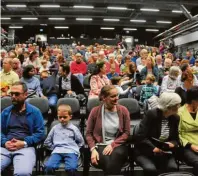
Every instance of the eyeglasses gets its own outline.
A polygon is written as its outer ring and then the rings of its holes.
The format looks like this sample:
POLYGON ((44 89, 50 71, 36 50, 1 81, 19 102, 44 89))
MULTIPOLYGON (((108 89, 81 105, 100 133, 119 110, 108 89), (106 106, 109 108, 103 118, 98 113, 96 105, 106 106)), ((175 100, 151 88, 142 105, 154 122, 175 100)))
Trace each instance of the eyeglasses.
POLYGON ((63 119, 61 118, 66 119, 70 116, 58 116, 59 119, 63 119))
POLYGON ((13 95, 18 96, 21 94, 22 94, 24 93, 16 92, 10 92, 10 95, 13 96, 13 95))

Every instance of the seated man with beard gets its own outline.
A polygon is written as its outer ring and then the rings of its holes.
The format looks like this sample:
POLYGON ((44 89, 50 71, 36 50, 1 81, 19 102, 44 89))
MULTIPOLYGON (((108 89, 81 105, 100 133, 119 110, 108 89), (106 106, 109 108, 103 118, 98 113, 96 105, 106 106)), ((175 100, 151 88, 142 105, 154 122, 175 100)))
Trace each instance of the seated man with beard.
POLYGON ((40 111, 35 107, 24 101, 27 97, 27 87, 25 83, 21 82, 15 82, 11 88, 10 93, 12 100, 13 105, 6 108, 1 114, 1 172, 7 168, 13 162, 14 170, 14 175, 27 176, 32 175, 32 171, 36 161, 36 155, 34 146, 42 140, 44 136, 44 124, 42 115, 40 111))

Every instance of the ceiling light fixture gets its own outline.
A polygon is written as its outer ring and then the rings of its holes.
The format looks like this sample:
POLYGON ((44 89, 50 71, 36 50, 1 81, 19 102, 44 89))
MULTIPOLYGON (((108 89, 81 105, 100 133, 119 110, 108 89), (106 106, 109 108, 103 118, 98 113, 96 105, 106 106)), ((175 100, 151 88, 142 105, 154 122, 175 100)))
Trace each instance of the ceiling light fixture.
POLYGON ((160 30, 156 29, 146 29, 147 32, 158 32, 160 30))
POLYGON ((184 13, 180 10, 172 10, 172 13, 184 13))
POLYGON ((130 20, 130 22, 133 22, 144 23, 147 21, 145 20, 130 20))
POLYGON ((92 18, 76 18, 77 21, 92 21, 92 18))
POLYGON ((157 9, 154 9, 144 8, 139 9, 142 11, 153 12, 159 12, 161 10, 157 9))
POLYGON ((123 28, 123 30, 130 31, 136 31, 138 29, 134 28, 123 28))
POLYGON ((3 20, 11 20, 11 18, 9 17, 1 17, 0 19, 3 20))
POLYGON ((103 21, 110 21, 114 22, 117 21, 117 22, 121 20, 117 19, 103 19, 103 21))
POLYGON ((99 29, 104 30, 114 30, 116 28, 110 27, 102 27, 99 29))
POLYGON ((20 18, 23 20, 38 20, 38 18, 20 18))
POLYGON ((9 26, 10 29, 19 29, 23 28, 23 26, 9 26))
POLYGON ((70 27, 66 26, 56 26, 53 28, 58 29, 68 29, 70 27))
POLYGON ((95 7, 93 6, 85 6, 81 5, 83 6, 79 5, 74 5, 73 8, 77 8, 88 9, 93 9, 95 7))
POLYGON ((173 22, 169 21, 156 21, 156 23, 167 24, 171 24, 173 22))
POLYGON ((48 20, 65 20, 65 18, 48 18, 48 20))
POLYGON ((114 10, 127 10, 127 7, 114 7, 110 6, 108 7, 107 8, 107 9, 114 10))
POLYGON ((51 4, 53 5, 47 4, 43 4, 39 6, 41 7, 39 8, 60 8, 60 5, 51 4))
POLYGON ((23 8, 28 7, 24 4, 7 4, 6 7, 10 7, 19 8, 23 8))

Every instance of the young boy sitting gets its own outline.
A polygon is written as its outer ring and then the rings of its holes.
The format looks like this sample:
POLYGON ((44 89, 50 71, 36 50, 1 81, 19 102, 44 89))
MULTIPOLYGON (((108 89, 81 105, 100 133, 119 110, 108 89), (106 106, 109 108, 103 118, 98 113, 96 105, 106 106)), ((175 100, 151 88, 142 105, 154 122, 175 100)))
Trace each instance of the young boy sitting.
POLYGON ((112 85, 114 85, 118 91, 118 94, 121 95, 128 95, 129 91, 131 88, 131 86, 128 86, 124 91, 122 87, 122 86, 127 84, 133 81, 131 80, 123 81, 121 77, 119 76, 115 76, 117 77, 113 77, 111 80, 112 85))
POLYGON ((84 140, 78 128, 71 123, 70 120, 72 117, 72 111, 70 106, 68 105, 60 105, 58 108, 58 113, 57 111, 59 123, 52 128, 45 141, 44 144, 49 150, 52 150, 52 154, 48 160, 45 164, 45 170, 46 174, 50 174, 54 172, 57 168, 58 169, 61 162, 62 160, 65 164, 65 169, 68 174, 68 176, 75 176, 76 174, 77 169, 78 165, 78 159, 80 155, 80 153, 79 148, 83 146, 84 144, 84 140))
POLYGON ((158 91, 157 93, 157 88, 158 87, 154 86, 155 78, 155 76, 151 74, 148 74, 145 81, 146 84, 143 86, 140 94, 140 102, 144 103, 144 102, 154 95, 157 95, 158 91))

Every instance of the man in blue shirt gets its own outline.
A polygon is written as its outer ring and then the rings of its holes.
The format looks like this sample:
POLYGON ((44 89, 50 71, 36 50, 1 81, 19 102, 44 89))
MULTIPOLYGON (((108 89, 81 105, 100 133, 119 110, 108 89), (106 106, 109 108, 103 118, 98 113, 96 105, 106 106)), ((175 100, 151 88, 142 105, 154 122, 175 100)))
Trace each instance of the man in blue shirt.
POLYGON ((1 172, 12 163, 14 167, 14 175, 19 176, 23 175, 24 176, 28 176, 32 175, 32 171, 36 161, 36 157, 35 150, 34 146, 40 142, 44 137, 44 124, 42 115, 39 109, 25 102, 26 97, 27 99, 27 87, 25 83, 21 82, 15 82, 11 88, 10 93, 12 100, 13 105, 6 108, 1 114, 1 172))
POLYGON ((186 56, 185 60, 189 60, 189 64, 192 66, 195 64, 195 60, 194 55, 193 57, 190 51, 188 51, 186 52, 186 56))

